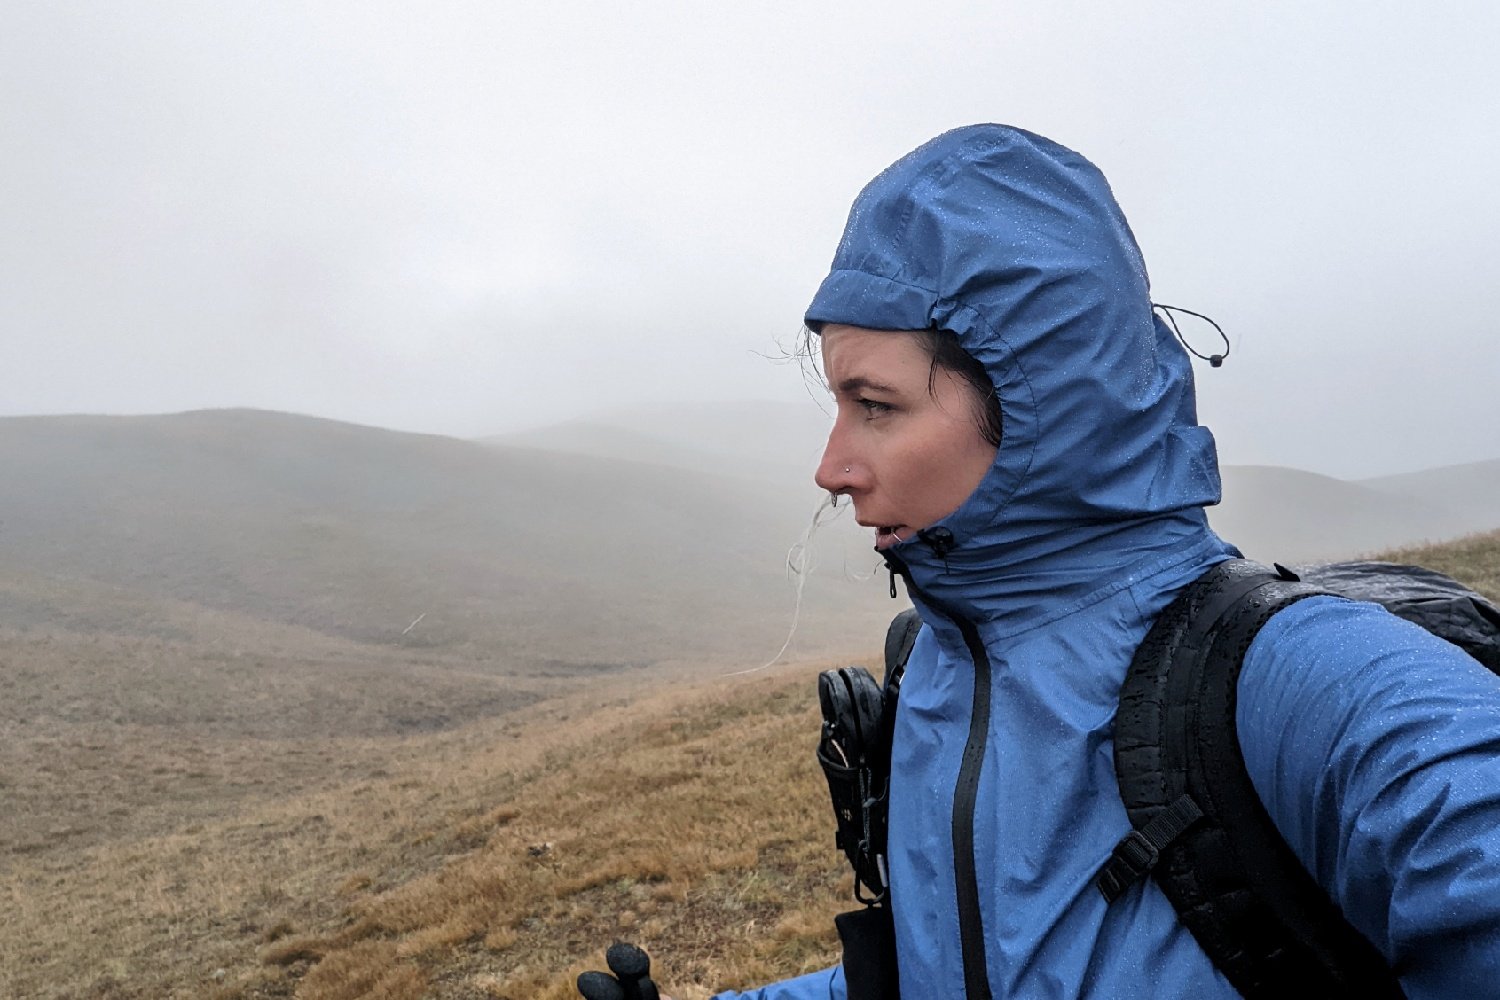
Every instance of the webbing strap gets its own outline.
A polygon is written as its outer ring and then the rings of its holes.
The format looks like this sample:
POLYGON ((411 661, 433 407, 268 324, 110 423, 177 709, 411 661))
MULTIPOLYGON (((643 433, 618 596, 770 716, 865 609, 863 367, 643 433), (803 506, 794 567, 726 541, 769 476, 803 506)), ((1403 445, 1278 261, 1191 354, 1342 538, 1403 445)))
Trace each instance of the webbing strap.
POLYGON ((1195 801, 1185 793, 1167 807, 1161 810, 1141 828, 1132 830, 1117 845, 1098 876, 1097 883, 1106 901, 1111 903, 1131 885, 1152 870, 1159 861, 1161 852, 1204 815, 1195 801))
POLYGON ((909 608, 896 616, 889 625, 885 642, 885 667, 884 684, 893 699, 898 690, 907 663, 922 625, 921 620, 915 608, 909 608))

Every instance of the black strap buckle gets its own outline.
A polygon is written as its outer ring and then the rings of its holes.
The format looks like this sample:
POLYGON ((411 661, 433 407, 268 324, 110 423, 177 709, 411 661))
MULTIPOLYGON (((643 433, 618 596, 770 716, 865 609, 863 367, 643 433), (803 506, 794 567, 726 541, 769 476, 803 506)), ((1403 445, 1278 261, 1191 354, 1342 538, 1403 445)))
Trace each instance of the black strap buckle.
POLYGON ((1161 855, 1141 831, 1132 829, 1115 847, 1110 858, 1098 876, 1099 887, 1107 902, 1113 902, 1132 884, 1155 867, 1161 855))
POLYGON ((1153 870, 1160 860, 1161 852, 1204 815, 1192 798, 1184 794, 1166 808, 1161 810, 1141 828, 1131 830, 1116 846, 1097 877, 1097 884, 1107 903, 1111 903, 1143 876, 1153 870))

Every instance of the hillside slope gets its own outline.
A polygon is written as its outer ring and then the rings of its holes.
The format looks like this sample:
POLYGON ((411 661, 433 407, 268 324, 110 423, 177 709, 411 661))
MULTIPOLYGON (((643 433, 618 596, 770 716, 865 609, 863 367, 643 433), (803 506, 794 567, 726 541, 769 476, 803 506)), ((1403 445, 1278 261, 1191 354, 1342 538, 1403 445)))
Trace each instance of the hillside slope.
MULTIPOLYGON (((770 658, 787 632, 794 598, 784 570, 787 550, 805 528, 816 494, 658 465, 516 447, 498 447, 259 411, 210 411, 158 417, 57 417, 0 419, 0 510, 4 510, 0 611, 17 627, 146 632, 159 627, 138 605, 149 598, 184 602, 367 644, 447 651, 477 658, 575 671, 673 660, 770 658), (69 602, 58 591, 74 580, 118 589, 128 614, 99 602, 69 602), (24 580, 47 580, 49 587, 27 590, 24 580)), ((825 574, 810 586, 800 642, 810 650, 877 626, 886 609, 861 614, 874 588, 859 590, 825 574)))
MULTIPOLYGON (((301 1000, 572 1000, 574 974, 599 964, 603 947, 621 936, 646 944, 677 1000, 700 1000, 729 984, 755 984, 832 963, 838 955, 831 914, 852 907, 845 862, 832 843, 826 792, 812 755, 818 726, 813 680, 819 664, 806 664, 765 675, 663 690, 574 719, 572 735, 548 729, 542 758, 471 743, 458 772, 473 785, 458 819, 430 831, 422 841, 444 844, 441 864, 409 862, 415 877, 392 878, 364 867, 318 910, 302 900, 284 938, 257 946, 245 938, 216 1000, 267 1000, 294 994, 301 1000)), ((1469 583, 1500 599, 1500 531, 1444 546, 1389 554, 1461 572, 1469 583)), ((311 837, 287 841, 296 850, 314 850, 311 837)), ((321 804, 341 830, 343 813, 321 804)), ((320 884, 337 884, 336 875, 323 871, 320 884)))
MULTIPOLYGON (((808 479, 823 419, 813 408, 747 405, 623 414, 615 424, 569 426, 484 444, 259 411, 208 411, 157 417, 45 417, 0 419, 0 618, 17 628, 147 636, 160 634, 171 601, 381 648, 420 649, 509 669, 598 670, 661 662, 762 662, 778 650, 792 620, 796 591, 785 570, 788 551, 807 527, 819 495, 808 479)), ((1209 513, 1217 529, 1252 555, 1285 560, 1345 556, 1391 545, 1443 538, 1488 521, 1488 484, 1499 462, 1373 486, 1270 467, 1227 467, 1224 504, 1209 513)), ((820 529, 794 650, 806 655, 838 649, 877 632, 895 608, 878 598, 879 586, 848 583, 879 568, 866 534, 845 518, 820 529)))
MULTIPOLYGON (((1447 539, 1500 527, 1500 460, 1355 482, 1284 467, 1225 465, 1223 503, 1208 512, 1216 529, 1251 555, 1266 560, 1308 560, 1342 558, 1399 545, 1447 539)), ((705 406, 683 405, 603 412, 590 419, 498 437, 490 441, 589 456, 612 456, 751 477, 794 493, 805 490, 828 430, 828 417, 810 400, 806 404, 762 403, 705 406)))
POLYGON ((1478 529, 1500 527, 1500 509, 1488 518, 1476 510, 1437 504, 1426 495, 1413 495, 1286 468, 1255 466, 1227 466, 1222 470, 1224 502, 1208 511, 1212 527, 1251 557, 1266 561, 1302 561, 1346 558, 1398 545, 1453 538, 1478 529))

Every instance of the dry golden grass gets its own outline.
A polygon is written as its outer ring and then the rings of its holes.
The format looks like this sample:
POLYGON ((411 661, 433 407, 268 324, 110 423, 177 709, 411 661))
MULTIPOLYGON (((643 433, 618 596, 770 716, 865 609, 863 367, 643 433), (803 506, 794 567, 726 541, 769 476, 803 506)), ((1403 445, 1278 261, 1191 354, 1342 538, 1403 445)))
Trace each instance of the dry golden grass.
MULTIPOLYGON (((273 995, 287 995, 313 955, 282 955, 286 965, 262 965, 258 956, 331 925, 352 899, 406 882, 480 842, 465 824, 513 795, 527 769, 540 767, 546 753, 572 739, 557 724, 575 714, 623 702, 617 683, 609 682, 496 719, 487 719, 451 732, 359 743, 308 740, 291 748, 268 741, 267 754, 300 753, 323 761, 332 778, 308 789, 286 784, 280 797, 220 797, 218 818, 181 820, 171 832, 156 832, 157 823, 121 822, 116 837, 55 846, 24 837, 22 851, 0 852, 0 997, 51 1000, 79 997, 112 1000, 232 996, 245 968, 273 995)), ((274 781, 282 766, 272 759, 261 763, 258 778, 274 781)), ((258 773, 252 755, 242 755, 247 778, 258 773)), ((150 742, 142 739, 131 752, 145 754, 150 742)))
POLYGON ((571 979, 619 935, 635 936, 657 950, 680 1000, 707 995, 709 983, 758 980, 832 960, 830 912, 840 907, 843 866, 823 822, 826 805, 810 754, 816 728, 811 666, 750 678, 673 685, 643 696, 612 682, 507 716, 386 746, 374 776, 237 810, 233 818, 79 849, 11 855, 0 891, 0 996, 21 1000, 186 998, 569 997, 571 979))
MULTIPOLYGON (((663 982, 678 1000, 700 1000, 719 988, 760 983, 832 963, 837 951, 830 915, 850 905, 845 862, 835 849, 825 790, 811 755, 817 725, 813 677, 822 664, 785 668, 748 678, 677 682, 640 692, 643 675, 615 676, 503 717, 477 719, 453 731, 384 740, 364 748, 341 742, 300 745, 300 752, 325 756, 330 782, 303 786, 300 770, 275 767, 297 779, 275 800, 235 798, 217 815, 184 820, 172 829, 125 823, 112 838, 15 838, 26 850, 0 856, 0 997, 18 1000, 418 1000, 573 1000, 576 973, 601 964, 603 947, 620 937, 650 948, 663 982)), ((1444 570, 1500 598, 1500 531, 1447 545, 1386 554, 1444 570)), ((221 768, 261 780, 273 774, 238 743, 221 768)), ((159 765, 139 743, 112 748, 144 775, 159 765)), ((163 796, 189 774, 163 774, 163 796)))
POLYGON ((1425 565, 1454 577, 1495 602, 1500 603, 1500 530, 1468 536, 1452 542, 1404 548, 1385 553, 1380 557, 1395 562, 1425 565))
MULTIPOLYGON (((261 953, 264 964, 290 968, 322 955, 296 986, 300 1000, 355 1000, 359 998, 570 998, 576 973, 601 962, 603 948, 620 936, 636 940, 655 953, 662 977, 679 1000, 703 997, 727 983, 749 984, 832 963, 837 956, 831 914, 846 907, 845 863, 832 845, 820 776, 811 756, 817 720, 810 668, 688 692, 674 692, 579 721, 570 746, 558 747, 525 771, 515 793, 491 811, 462 822, 457 834, 479 846, 394 889, 356 892, 327 933, 278 942, 261 953)), ((281 995, 282 980, 249 974, 239 987, 243 998, 281 995)))

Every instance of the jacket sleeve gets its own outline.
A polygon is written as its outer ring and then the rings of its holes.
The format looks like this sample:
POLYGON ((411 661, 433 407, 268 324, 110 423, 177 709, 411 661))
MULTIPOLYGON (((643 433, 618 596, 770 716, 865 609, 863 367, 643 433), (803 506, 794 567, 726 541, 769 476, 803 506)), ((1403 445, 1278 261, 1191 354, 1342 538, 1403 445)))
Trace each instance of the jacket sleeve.
POLYGON ((1270 815, 1295 853, 1355 925, 1386 955, 1411 1000, 1493 995, 1500 977, 1500 679, 1455 647, 1373 606, 1332 598, 1310 598, 1275 615, 1248 650, 1238 689, 1237 727, 1248 773, 1270 815))
POLYGON ((766 986, 749 992, 725 992, 717 995, 711 1000, 847 1000, 842 967, 835 967, 766 986))

